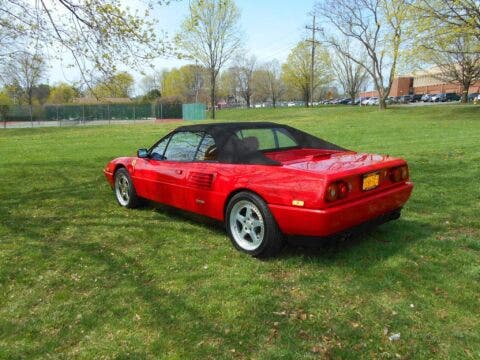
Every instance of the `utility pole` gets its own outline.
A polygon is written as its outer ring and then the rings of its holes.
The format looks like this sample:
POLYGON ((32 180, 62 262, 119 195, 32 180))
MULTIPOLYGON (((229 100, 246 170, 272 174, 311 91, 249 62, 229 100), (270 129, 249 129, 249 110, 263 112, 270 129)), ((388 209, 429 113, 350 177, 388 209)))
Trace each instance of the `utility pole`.
MULTIPOLYGON (((307 41, 312 43, 311 55, 311 59, 310 80, 310 91, 309 98, 308 102, 313 105, 314 80, 314 73, 315 51, 315 47, 318 42, 317 40, 316 42, 316 31, 323 31, 323 29, 318 27, 316 27, 316 17, 317 16, 313 15, 313 22, 311 27, 307 26, 306 25, 306 29, 311 30, 312 30, 312 37, 309 41, 308 39, 307 41)), ((308 103, 307 106, 309 105, 308 103)))

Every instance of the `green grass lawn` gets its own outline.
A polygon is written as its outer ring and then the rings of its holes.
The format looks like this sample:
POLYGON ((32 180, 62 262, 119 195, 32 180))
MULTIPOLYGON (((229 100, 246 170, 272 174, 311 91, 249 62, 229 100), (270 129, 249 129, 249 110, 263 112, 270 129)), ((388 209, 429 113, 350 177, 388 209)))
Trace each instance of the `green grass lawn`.
POLYGON ((277 258, 262 262, 234 250, 220 225, 197 222, 179 213, 147 207, 139 210, 126 210, 117 205, 101 171, 110 158, 134 153, 137 148, 149 145, 178 124, 0 130, 0 358, 121 358, 215 359, 382 358, 444 358, 480 358, 480 107, 466 106, 400 107, 381 112, 371 108, 340 108, 219 111, 221 120, 267 120, 289 124, 352 149, 396 155, 408 159, 415 190, 400 219, 343 243, 328 243, 315 250, 289 246, 277 258), (400 332, 400 340, 390 341, 388 337, 400 332))

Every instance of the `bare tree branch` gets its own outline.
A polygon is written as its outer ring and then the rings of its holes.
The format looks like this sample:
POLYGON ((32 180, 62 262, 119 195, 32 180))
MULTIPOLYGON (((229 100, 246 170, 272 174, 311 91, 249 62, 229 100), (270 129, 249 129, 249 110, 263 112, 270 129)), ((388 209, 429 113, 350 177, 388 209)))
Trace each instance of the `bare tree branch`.
POLYGON ((380 100, 379 105, 381 109, 386 107, 386 99, 389 95, 390 90, 396 71, 397 64, 400 54, 400 49, 402 41, 402 30, 404 25, 407 6, 406 0, 361 0, 354 2, 347 0, 323 0, 315 6, 317 14, 332 26, 336 32, 332 34, 325 34, 325 42, 333 48, 341 56, 363 68, 371 77, 380 100), (361 57, 342 45, 347 41, 354 46, 363 49, 361 57))
POLYGON ((145 61, 149 61, 171 50, 169 45, 164 39, 159 40, 154 31, 154 23, 150 16, 149 11, 153 8, 154 0, 147 0, 145 12, 130 9, 117 0, 38 0, 34 1, 26 0, 0 0, 0 45, 3 53, 16 51, 14 42, 6 40, 2 35, 8 32, 18 41, 23 41, 23 50, 30 48, 32 39, 47 48, 59 59, 64 59, 66 50, 73 59, 72 65, 79 69, 84 82, 89 86, 96 77, 96 73, 99 72, 104 76, 115 72, 117 64, 121 63, 138 68, 145 66, 145 61))

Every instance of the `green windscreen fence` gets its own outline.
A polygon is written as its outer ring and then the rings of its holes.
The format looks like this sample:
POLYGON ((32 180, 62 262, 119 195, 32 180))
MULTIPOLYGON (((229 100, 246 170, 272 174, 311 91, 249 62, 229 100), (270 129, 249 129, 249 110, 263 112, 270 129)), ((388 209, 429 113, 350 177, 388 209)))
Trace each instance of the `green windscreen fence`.
MULTIPOLYGON (((65 120, 77 121, 114 120, 164 119, 182 119, 182 104, 177 103, 171 104, 154 103, 152 104, 92 104, 80 105, 76 104, 56 105, 32 106, 32 120, 54 121, 65 120)), ((30 114, 30 106, 9 106, 7 113, 5 117, 7 121, 28 121, 31 119, 30 114)))
POLYGON ((182 109, 183 115, 183 119, 186 120, 202 120, 206 119, 206 108, 205 104, 199 103, 193 103, 191 104, 183 104, 182 109))

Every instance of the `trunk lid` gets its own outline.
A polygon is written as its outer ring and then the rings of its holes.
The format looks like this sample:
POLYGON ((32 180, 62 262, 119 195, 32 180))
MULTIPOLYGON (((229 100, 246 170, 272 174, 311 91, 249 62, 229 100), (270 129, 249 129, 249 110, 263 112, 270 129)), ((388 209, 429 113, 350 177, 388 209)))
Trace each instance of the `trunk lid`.
POLYGON ((303 158, 291 159, 282 163, 284 167, 288 168, 317 174, 325 180, 325 187, 324 191, 329 184, 339 181, 345 182, 348 186, 349 192, 347 197, 330 203, 323 201, 322 207, 328 207, 340 205, 346 202, 365 197, 391 188, 400 184, 392 181, 390 177, 390 169, 407 164, 404 160, 386 155, 369 154, 365 153, 343 152, 325 152, 309 155, 303 158), (374 186, 368 187, 368 177, 375 177, 374 186))
POLYGON ((315 155, 307 156, 306 158, 293 160, 284 162, 283 165, 289 168, 323 174, 333 176, 344 176, 350 174, 366 173, 404 164, 403 160, 386 155, 382 155, 350 152, 336 152, 334 153, 322 153, 315 155))

